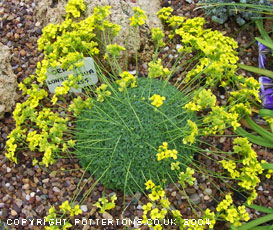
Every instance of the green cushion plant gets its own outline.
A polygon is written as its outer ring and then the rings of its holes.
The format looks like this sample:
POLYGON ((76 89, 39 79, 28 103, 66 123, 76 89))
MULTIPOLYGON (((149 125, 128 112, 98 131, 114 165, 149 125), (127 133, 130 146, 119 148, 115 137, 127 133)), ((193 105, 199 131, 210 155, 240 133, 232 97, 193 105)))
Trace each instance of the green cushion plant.
POLYGON ((158 183, 165 179, 167 183, 177 180, 177 173, 169 168, 171 160, 159 161, 156 158, 157 148, 164 142, 168 142, 168 148, 178 150, 177 160, 184 161, 185 165, 189 158, 193 153, 193 150, 185 145, 181 140, 183 134, 187 135, 185 129, 188 119, 195 121, 196 117, 193 112, 189 112, 182 108, 187 102, 186 98, 178 89, 166 82, 149 78, 138 78, 136 82, 137 87, 133 88, 129 88, 123 92, 119 92, 117 86, 113 85, 111 96, 107 97, 103 103, 96 101, 93 104, 91 109, 83 110, 76 119, 76 154, 84 168, 89 167, 89 171, 94 173, 97 179, 103 175, 101 182, 108 188, 131 192, 144 191, 144 185, 147 179, 150 178, 158 183), (163 103, 156 111, 149 98, 155 94, 159 94, 167 99, 163 103))

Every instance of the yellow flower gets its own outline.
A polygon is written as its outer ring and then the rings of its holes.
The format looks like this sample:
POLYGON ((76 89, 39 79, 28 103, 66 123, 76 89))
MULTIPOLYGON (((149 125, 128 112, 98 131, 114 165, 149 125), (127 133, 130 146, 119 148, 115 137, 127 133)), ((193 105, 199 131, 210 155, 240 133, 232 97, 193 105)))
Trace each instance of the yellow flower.
POLYGON ((71 208, 70 216, 72 216, 77 215, 82 213, 82 210, 81 210, 79 205, 76 205, 72 210, 71 208))
POLYGON ((160 198, 160 197, 156 190, 153 190, 151 194, 148 195, 149 199, 153 201, 159 200, 160 198))
POLYGON ((196 123, 191 121, 192 120, 187 120, 188 126, 190 130, 189 129, 190 135, 187 136, 182 139, 184 140, 182 140, 184 144, 190 143, 188 144, 192 145, 195 141, 195 138, 198 134, 199 133, 198 128, 196 123))
POLYGON ((144 204, 142 208, 144 212, 144 214, 148 214, 146 213, 152 209, 152 203, 148 202, 145 206, 144 204))
POLYGON ((149 180, 145 183, 146 187, 146 190, 151 189, 156 185, 151 181, 153 180, 149 180))
POLYGON ((131 23, 129 24, 133 27, 140 26, 144 24, 146 19, 147 19, 147 15, 146 17, 145 12, 138 7, 133 7, 134 14, 130 19, 131 23))
POLYGON ((68 201, 63 202, 59 207, 60 209, 63 213, 66 213, 67 211, 70 212, 72 208, 71 207, 68 201))
POLYGON ((179 167, 180 162, 178 161, 174 163, 173 161, 171 164, 171 170, 180 170, 180 165, 179 167))
POLYGON ((38 161, 35 157, 32 162, 32 164, 33 166, 37 165, 38 161))
POLYGON ((163 96, 157 95, 159 94, 154 94, 153 96, 148 99, 153 101, 150 103, 158 108, 162 105, 164 100, 165 100, 167 99, 163 96))

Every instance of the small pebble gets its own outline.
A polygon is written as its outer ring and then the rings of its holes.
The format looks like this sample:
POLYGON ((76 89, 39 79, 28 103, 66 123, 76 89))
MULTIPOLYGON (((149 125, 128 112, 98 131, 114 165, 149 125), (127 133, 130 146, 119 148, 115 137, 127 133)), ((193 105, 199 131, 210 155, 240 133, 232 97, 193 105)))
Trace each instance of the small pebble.
POLYGON ((88 210, 87 205, 81 205, 80 208, 83 212, 87 212, 88 210))
POLYGON ((61 192, 60 191, 60 189, 56 187, 53 187, 53 191, 57 193, 61 192))

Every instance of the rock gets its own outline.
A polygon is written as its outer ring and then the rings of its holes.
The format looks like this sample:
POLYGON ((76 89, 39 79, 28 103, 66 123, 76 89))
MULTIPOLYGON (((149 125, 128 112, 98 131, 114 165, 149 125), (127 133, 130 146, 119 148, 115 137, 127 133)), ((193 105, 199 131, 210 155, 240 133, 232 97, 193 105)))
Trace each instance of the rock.
MULTIPOLYGON (((151 59, 154 50, 153 43, 150 30, 155 27, 162 27, 161 21, 157 18, 156 13, 161 9, 160 4, 160 0, 149 0, 151 1, 143 0, 135 1, 113 0, 112 1, 106 0, 95 1, 91 0, 85 0, 86 6, 85 16, 88 16, 92 14, 95 7, 101 5, 99 6, 111 5, 111 13, 108 18, 111 22, 121 25, 121 29, 118 36, 114 38, 112 43, 116 43, 126 48, 126 40, 128 39, 127 51, 129 51, 129 58, 135 58, 135 48, 143 53, 139 58, 144 61, 151 59), (132 7, 139 7, 144 10, 147 16, 146 22, 137 32, 137 41, 135 45, 135 37, 131 28, 130 37, 129 34, 130 22, 129 18, 133 15, 132 7)), ((67 1, 63 0, 56 1, 54 0, 39 0, 36 13, 36 21, 41 23, 40 24, 44 26, 50 23, 59 24, 64 20, 65 12, 65 8, 67 1)), ((123 63, 121 60, 119 63, 123 63)))
POLYGON ((27 190, 29 190, 30 186, 29 184, 24 184, 22 187, 22 189, 27 190))
POLYGON ((56 187, 53 187, 53 191, 57 193, 61 192, 60 191, 60 189, 56 187))
POLYGON ((11 210, 11 214, 12 216, 16 216, 17 214, 18 213, 14 210, 11 210))
POLYGON ((36 211, 39 215, 43 213, 44 209, 44 205, 39 205, 36 209, 36 211))
POLYGON ((83 212, 87 212, 88 210, 87 205, 81 205, 80 208, 83 212))
POLYGON ((111 220, 109 219, 113 220, 113 216, 112 216, 107 212, 106 212, 102 214, 103 218, 109 220, 107 219, 111 220))
POLYGON ((17 200, 15 202, 18 207, 21 208, 21 207, 23 203, 23 201, 19 199, 15 199, 17 200))
POLYGON ((4 113, 12 111, 15 104, 15 101, 17 97, 16 89, 17 87, 17 82, 16 75, 13 73, 12 68, 10 61, 11 55, 8 47, 3 45, 4 44, 0 43, 0 119, 2 119, 4 115, 4 113))
POLYGON ((20 49, 20 54, 23 58, 26 54, 26 51, 22 49, 21 51, 20 49))
POLYGON ((192 194, 189 198, 194 204, 199 204, 201 201, 201 199, 199 195, 195 193, 196 194, 192 194))
POLYGON ((208 196, 212 194, 212 190, 210 188, 206 188, 204 191, 204 194, 208 195, 208 196))
POLYGON ((177 193, 175 192, 177 191, 175 191, 171 193, 171 196, 175 197, 177 193))
POLYGON ((195 193, 197 191, 195 189, 191 188, 186 188, 185 190, 187 194, 191 194, 190 195, 195 193))

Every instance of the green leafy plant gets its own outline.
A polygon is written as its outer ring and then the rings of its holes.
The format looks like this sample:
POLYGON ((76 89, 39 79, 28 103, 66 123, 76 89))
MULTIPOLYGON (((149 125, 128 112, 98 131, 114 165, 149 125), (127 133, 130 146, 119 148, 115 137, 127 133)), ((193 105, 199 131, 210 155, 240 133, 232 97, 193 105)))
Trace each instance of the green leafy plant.
POLYGON ((272 16, 272 5, 273 7, 272 1, 268 0, 241 0, 236 2, 229 0, 200 0, 199 2, 202 7, 207 15, 211 16, 212 20, 216 22, 221 24, 225 23, 228 18, 234 17, 236 21, 239 25, 244 25, 247 21, 254 20, 260 17, 264 14, 272 16))
POLYGON ((93 102, 92 109, 83 111, 77 118, 75 131, 76 133, 76 154, 80 161, 83 167, 89 166, 91 172, 96 169, 95 175, 97 179, 108 169, 101 181, 106 187, 123 191, 127 190, 133 192, 144 190, 143 186, 146 181, 146 176, 157 182, 165 179, 168 184, 173 180, 177 180, 175 173, 168 167, 169 161, 160 162, 155 158, 155 154, 159 145, 165 141, 179 152, 177 156, 178 160, 186 162, 193 153, 193 150, 185 146, 181 140, 187 133, 185 129, 188 120, 196 121, 195 115, 191 112, 181 109, 186 103, 186 97, 173 86, 163 81, 145 78, 139 78, 136 82, 137 87, 133 88, 129 88, 124 92, 119 92, 117 86, 113 85, 112 88, 111 96, 105 98, 104 102, 93 102), (155 112, 155 106, 152 105, 150 99, 154 94, 159 94, 167 99, 163 103, 155 112))

